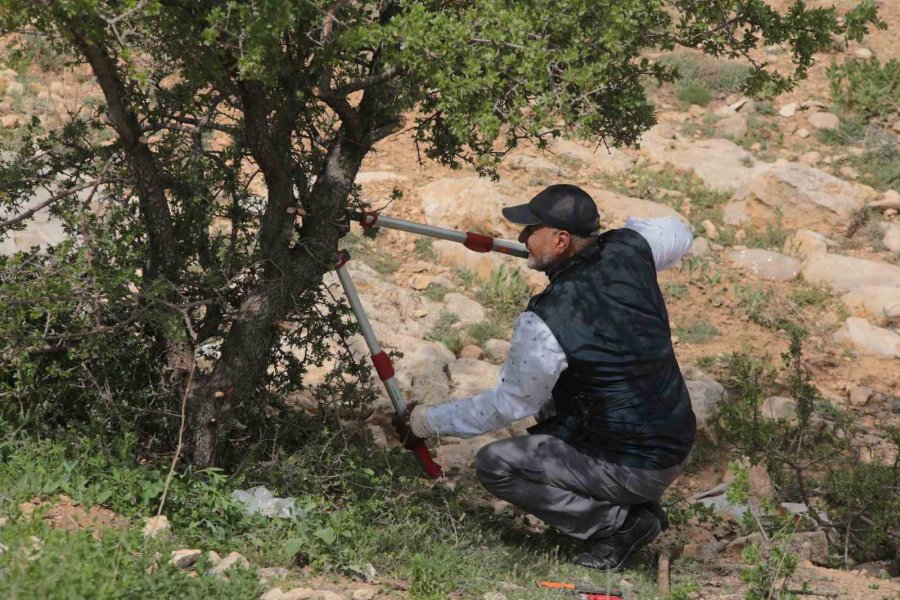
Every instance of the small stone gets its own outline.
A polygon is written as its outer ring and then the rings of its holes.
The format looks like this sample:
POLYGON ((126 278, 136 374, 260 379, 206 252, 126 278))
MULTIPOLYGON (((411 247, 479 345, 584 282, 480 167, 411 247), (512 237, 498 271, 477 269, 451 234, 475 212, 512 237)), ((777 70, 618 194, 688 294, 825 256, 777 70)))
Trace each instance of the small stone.
POLYGON ((795 132, 797 136, 804 139, 809 137, 810 135, 810 131, 805 128, 800 128, 795 132))
POLYGON ((257 570, 257 574, 260 579, 265 581, 269 580, 286 578, 290 572, 283 567, 263 567, 258 569, 257 570))
POLYGON ((814 166, 822 161, 822 156, 820 152, 814 151, 809 152, 805 153, 798 158, 798 162, 805 165, 810 166, 814 166))
POLYGON ((890 329, 880 328, 863 319, 856 317, 848 317, 839 331, 834 334, 833 340, 837 343, 846 343, 852 345, 858 352, 877 355, 893 358, 900 358, 900 336, 890 329))
POLYGON ((231 552, 216 565, 209 570, 209 573, 213 575, 221 575, 231 568, 237 566, 244 569, 249 568, 249 561, 244 556, 237 552, 231 552))
POLYGON ((310 588, 295 588, 284 593, 280 600, 346 600, 345 596, 329 590, 318 590, 310 588))
POLYGON ((900 133, 900 120, 898 120, 893 123, 892 128, 894 132, 899 133, 900 133))
POLYGON ((459 354, 460 358, 466 358, 479 359, 483 356, 484 352, 479 346, 470 344, 465 346, 461 349, 459 354))
POLYGON ((143 530, 143 536, 146 538, 155 538, 162 534, 169 532, 171 528, 169 521, 165 515, 159 515, 161 516, 147 518, 143 530))
POLYGON ((284 596, 284 592, 280 588, 276 587, 270 589, 261 596, 259 600, 282 600, 284 596))
POLYGON ((0 527, 4 527, 8 522, 8 517, 0 517, 0 527))
POLYGON ((782 106, 779 110, 779 115, 783 117, 789 118, 794 116, 796 112, 797 108, 797 103, 789 103, 782 106))
POLYGON ((428 310, 422 307, 411 310, 410 315, 414 318, 418 318, 416 319, 422 318, 428 315, 428 310))
POLYGON ((4 128, 15 128, 19 126, 21 122, 22 118, 17 114, 9 114, 3 116, 0 120, 0 125, 4 128))
POLYGON ((811 126, 816 129, 837 129, 840 125, 840 120, 838 116, 832 113, 824 112, 819 112, 808 115, 808 121, 811 126))
POLYGON ((5 93, 9 96, 19 96, 23 94, 25 90, 24 85, 17 81, 10 81, 7 86, 5 93))
POLYGON ((222 557, 215 551, 211 550, 206 553, 206 558, 212 568, 217 565, 222 561, 222 557))
POLYGON ((373 588, 369 587, 359 588, 353 591, 351 595, 352 600, 370 600, 374 599, 377 594, 377 590, 373 588))
POLYGON ((872 390, 864 386, 855 385, 848 388, 848 398, 851 406, 860 407, 864 406, 868 403, 870 398, 872 395, 872 390))
POLYGON ((691 247, 691 255, 699 257, 705 256, 709 254, 711 250, 709 241, 705 237, 699 236, 694 239, 693 245, 691 247))
POLYGON ((410 284, 413 289, 420 291, 427 289, 431 285, 432 281, 432 277, 428 275, 422 274, 417 274, 412 277, 410 284))
POLYGON ((708 239, 714 240, 718 238, 718 234, 717 229, 714 223, 708 219, 701 222, 701 224, 704 229, 705 234, 708 239))
POLYGON ((511 347, 509 342, 505 340, 495 339, 488 339, 484 345, 484 350, 487 357, 493 363, 498 364, 505 361, 511 347))
POLYGON ((898 210, 893 208, 888 208, 890 209, 886 209, 883 213, 885 217, 890 217, 894 216, 898 214, 898 210))
POLYGON ((504 594, 496 592, 490 592, 483 595, 483 600, 507 600, 507 598, 504 594))
POLYGON ((684 545, 682 555, 685 558, 689 558, 701 562, 712 562, 718 559, 721 551, 721 546, 716 542, 708 543, 689 543, 684 545))
POLYGON ((202 551, 198 549, 182 549, 178 550, 172 551, 171 556, 170 563, 181 569, 186 569, 195 564, 202 554, 202 551))
POLYGON ((847 165, 842 165, 839 169, 839 173, 846 178, 851 180, 855 180, 859 178, 859 172, 847 165))
POLYGON ((868 203, 868 207, 882 210, 889 209, 900 209, 900 193, 892 189, 885 192, 878 200, 868 203))
POLYGON ((775 489, 772 481, 767 472, 765 466, 757 464, 751 467, 748 473, 748 481, 751 494, 760 500, 764 500, 774 497, 775 493, 775 489))
POLYGON ((854 50, 854 57, 859 59, 866 60, 870 59, 873 55, 872 51, 867 48, 862 47, 854 50))
POLYGON ((772 396, 765 399, 761 406, 763 416, 775 420, 779 420, 783 419, 791 423, 796 422, 796 402, 793 398, 781 396, 772 396))

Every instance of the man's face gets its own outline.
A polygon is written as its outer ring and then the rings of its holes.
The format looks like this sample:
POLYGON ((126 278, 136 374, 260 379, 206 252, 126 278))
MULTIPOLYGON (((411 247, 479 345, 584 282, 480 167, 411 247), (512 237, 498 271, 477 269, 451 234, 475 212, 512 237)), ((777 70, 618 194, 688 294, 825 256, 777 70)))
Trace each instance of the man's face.
POLYGON ((518 236, 518 242, 525 244, 529 252, 527 267, 539 271, 545 271, 554 264, 568 257, 566 253, 570 245, 570 237, 568 232, 545 225, 527 225, 518 236))

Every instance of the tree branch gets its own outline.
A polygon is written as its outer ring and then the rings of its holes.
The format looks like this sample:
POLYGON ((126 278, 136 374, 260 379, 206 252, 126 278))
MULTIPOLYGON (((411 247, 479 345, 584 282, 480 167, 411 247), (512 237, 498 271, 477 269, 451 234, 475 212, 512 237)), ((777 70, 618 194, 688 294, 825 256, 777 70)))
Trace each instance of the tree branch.
POLYGON ((0 231, 21 222, 27 219, 44 208, 72 194, 85 189, 98 186, 106 181, 102 176, 89 182, 71 187, 56 194, 45 200, 39 204, 16 216, 0 223, 0 231))

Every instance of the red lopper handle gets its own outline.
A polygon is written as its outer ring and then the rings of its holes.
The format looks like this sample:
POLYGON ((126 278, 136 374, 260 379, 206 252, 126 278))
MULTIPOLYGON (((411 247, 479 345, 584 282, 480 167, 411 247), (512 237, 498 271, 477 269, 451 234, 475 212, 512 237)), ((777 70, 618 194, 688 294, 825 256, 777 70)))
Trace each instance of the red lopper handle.
POLYGON ((412 451, 425 471, 428 477, 433 479, 443 475, 442 468, 438 464, 434 462, 425 443, 420 441, 412 450, 412 451))

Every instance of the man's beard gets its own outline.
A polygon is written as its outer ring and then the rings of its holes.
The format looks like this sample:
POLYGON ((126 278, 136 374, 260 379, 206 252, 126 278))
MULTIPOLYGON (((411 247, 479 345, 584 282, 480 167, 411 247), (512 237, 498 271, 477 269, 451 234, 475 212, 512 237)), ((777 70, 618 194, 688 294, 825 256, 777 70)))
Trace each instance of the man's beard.
POLYGON ((527 267, 536 271, 545 272, 553 263, 553 258, 545 256, 543 257, 538 257, 530 253, 527 262, 527 267))

